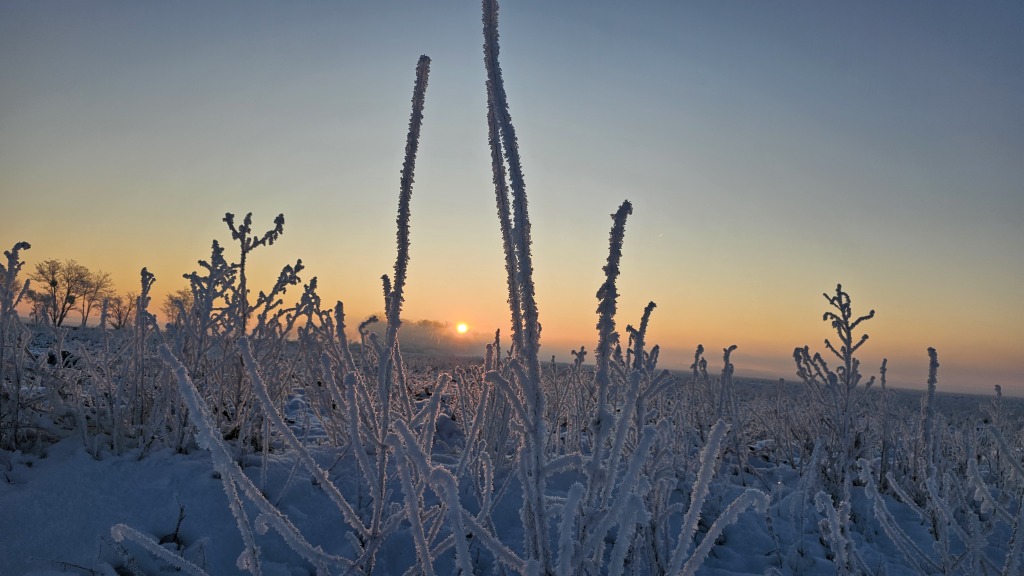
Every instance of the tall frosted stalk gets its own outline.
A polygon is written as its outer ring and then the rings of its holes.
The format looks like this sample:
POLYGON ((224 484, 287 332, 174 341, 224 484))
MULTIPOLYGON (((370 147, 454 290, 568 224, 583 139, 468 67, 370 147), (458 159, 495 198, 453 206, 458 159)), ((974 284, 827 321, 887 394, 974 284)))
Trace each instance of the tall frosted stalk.
POLYGON ((520 468, 524 497, 521 515, 524 523, 527 554, 547 572, 551 564, 545 496, 545 449, 546 441, 545 398, 541 383, 541 370, 539 358, 540 328, 532 276, 531 233, 525 186, 515 131, 511 121, 499 62, 498 23, 498 5, 496 0, 483 0, 484 59, 487 76, 488 126, 499 218, 504 243, 509 289, 509 301, 513 325, 513 340, 516 358, 512 365, 525 402, 524 443, 522 464, 520 468), (499 148, 503 148, 512 200, 509 208, 504 169, 499 148))
MULTIPOLYGON (((387 326, 385 336, 385 355, 380 358, 378 369, 378 391, 382 409, 379 418, 380 428, 377 432, 378 452, 378 477, 380 485, 378 494, 383 494, 386 481, 387 453, 383 444, 390 425, 390 399, 394 368, 396 364, 394 357, 398 331, 401 324, 400 316, 409 259, 410 229, 410 206, 416 158, 423 117, 423 112, 431 58, 422 54, 417 64, 411 114, 404 161, 401 175, 399 203, 397 221, 397 255, 394 270, 394 282, 389 282, 385 275, 385 284, 387 326)), ((380 520, 383 513, 384 501, 381 497, 375 505, 374 521, 371 530, 375 536, 380 528, 380 520)))
MULTIPOLYGON (((423 116, 426 89, 429 73, 430 58, 423 54, 418 60, 412 103, 412 108, 407 139, 406 150, 400 183, 400 191, 397 221, 397 255, 394 270, 394 282, 384 278, 387 322, 385 349, 389 355, 394 348, 398 330, 401 324, 400 315, 404 297, 404 289, 409 258, 410 231, 410 205, 416 158, 423 116)), ((379 366, 378 381, 385 411, 389 408, 389 386, 392 374, 393 363, 389 361, 382 361, 379 366)))
POLYGON ((609 254, 604 270, 606 278, 596 294, 599 302, 597 309, 598 317, 597 325, 598 339, 596 351, 596 371, 595 376, 598 392, 595 427, 597 431, 587 471, 589 477, 587 502, 589 507, 594 506, 608 475, 612 475, 616 471, 603 468, 606 455, 606 445, 612 433, 614 417, 608 406, 609 388, 611 384, 610 369, 613 351, 618 339, 614 319, 617 309, 617 293, 616 281, 618 276, 624 238, 626 218, 632 213, 632 204, 625 200, 613 216, 613 223, 609 236, 609 254))
POLYGON ((540 329, 532 275, 531 232, 525 186, 516 134, 510 115, 499 62, 498 5, 497 0, 483 0, 483 10, 485 67, 487 72, 488 118, 492 159, 503 237, 508 226, 508 212, 504 168, 496 147, 501 144, 508 167, 508 178, 512 196, 511 209, 512 225, 506 241, 506 263, 514 262, 514 287, 510 289, 510 304, 512 302, 514 342, 523 355, 531 378, 539 381, 540 367, 538 356, 540 329), (519 322, 514 317, 521 314, 519 322))
POLYGON ((4 396, 4 389, 7 385, 7 365, 11 364, 10 391, 12 407, 7 410, 12 414, 11 424, 6 424, 3 414, 3 406, 0 404, 0 450, 17 446, 18 408, 20 397, 21 384, 18 374, 23 362, 19 355, 25 351, 24 343, 26 339, 16 309, 19 303, 28 292, 29 280, 19 283, 18 276, 24 264, 19 252, 31 248, 28 242, 17 242, 11 250, 3 252, 7 262, 6 266, 0 262, 0 399, 4 396), (4 430, 9 428, 12 432, 6 436, 4 430))
MULTIPOLYGON (((508 301, 511 317, 513 345, 516 351, 523 350, 522 333, 522 314, 519 287, 516 273, 517 269, 515 243, 513 239, 510 202, 504 160, 502 156, 500 128, 496 114, 492 113, 493 103, 490 86, 490 79, 488 79, 488 136, 492 165, 492 178, 495 188, 497 211, 505 256, 505 263, 509 296, 508 301)), ((500 347, 496 350, 500 355, 500 347)))

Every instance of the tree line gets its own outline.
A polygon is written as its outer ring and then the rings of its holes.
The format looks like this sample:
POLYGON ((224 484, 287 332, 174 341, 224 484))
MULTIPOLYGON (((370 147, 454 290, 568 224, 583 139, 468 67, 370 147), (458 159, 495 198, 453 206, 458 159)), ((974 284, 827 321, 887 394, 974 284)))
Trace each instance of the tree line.
MULTIPOLYGON (((30 314, 33 321, 62 327, 72 311, 80 316, 80 326, 85 327, 94 314, 101 314, 106 305, 106 324, 115 329, 120 329, 132 322, 137 306, 138 293, 131 291, 122 294, 117 292, 110 274, 101 270, 94 271, 72 259, 47 259, 36 264, 33 273, 29 275, 30 287, 26 295, 31 306, 30 314)), ((166 318, 176 318, 179 301, 188 308, 191 304, 191 291, 182 289, 168 294, 161 308, 166 318)))

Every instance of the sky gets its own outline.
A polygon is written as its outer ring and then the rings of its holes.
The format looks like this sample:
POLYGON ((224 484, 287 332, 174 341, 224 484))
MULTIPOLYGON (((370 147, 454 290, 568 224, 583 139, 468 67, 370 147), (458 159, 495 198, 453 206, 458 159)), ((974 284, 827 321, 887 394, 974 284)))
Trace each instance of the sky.
MULTIPOLYGON (((637 324, 647 301, 657 302, 649 333, 667 367, 687 367, 699 342, 718 370, 722 348, 734 344, 738 374, 793 378, 792 349, 805 345, 823 352, 825 293, 842 283, 858 312, 877 311, 861 354, 868 375, 887 357, 890 384, 920 389, 926 385, 929 345, 939 349, 939 389, 1024 395, 1024 2, 642 2, 521 0, 504 2, 500 13, 501 61, 529 195, 543 356, 569 360, 570 349, 596 344, 596 297, 608 248, 609 216, 626 198, 633 203, 623 250, 618 325, 637 324)), ((351 323, 383 310, 379 276, 394 269, 397 200, 416 62, 421 53, 432 59, 412 202, 411 251, 404 318, 469 324, 468 338, 486 340, 508 327, 503 258, 490 174, 479 2, 453 0, 372 2, 83 2, 10 0, 0 3, 0 246, 29 241, 28 268, 44 258, 70 259, 111 274, 121 290, 137 289, 142 266, 156 274, 158 296, 180 289, 215 240, 230 241, 222 215, 253 213, 255 228, 269 229, 278 212, 286 218, 280 242, 252 254, 250 286, 267 289, 282 266, 301 258, 325 302, 344 301, 351 323)))

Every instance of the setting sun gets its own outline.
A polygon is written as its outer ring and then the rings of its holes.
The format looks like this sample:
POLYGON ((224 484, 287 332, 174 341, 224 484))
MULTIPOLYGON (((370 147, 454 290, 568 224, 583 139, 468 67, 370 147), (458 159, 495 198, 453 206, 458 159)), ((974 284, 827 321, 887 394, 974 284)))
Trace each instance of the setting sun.
POLYGON ((458 323, 456 327, 456 329, 459 334, 463 334, 467 333, 468 329, 468 328, 467 324, 463 323, 458 323))

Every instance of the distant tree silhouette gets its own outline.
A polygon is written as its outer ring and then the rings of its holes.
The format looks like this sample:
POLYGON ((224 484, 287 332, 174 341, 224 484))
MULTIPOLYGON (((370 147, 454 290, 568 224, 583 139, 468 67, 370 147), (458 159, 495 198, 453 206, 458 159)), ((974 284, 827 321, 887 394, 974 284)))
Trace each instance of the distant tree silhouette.
POLYGON ((108 314, 108 320, 112 329, 122 329, 133 321, 138 296, 137 292, 128 292, 125 296, 115 294, 107 298, 108 314))
POLYGON ((103 301, 114 295, 113 282, 109 274, 102 271, 97 271, 89 274, 85 282, 81 296, 79 299, 79 311, 81 315, 81 326, 85 327, 93 309, 96 305, 101 305, 103 301))
POLYGON ((192 291, 188 288, 183 288, 170 293, 168 293, 163 304, 161 306, 161 312, 168 324, 178 325, 181 321, 180 316, 183 311, 187 316, 192 310, 194 299, 192 291))
POLYGON ((36 264, 34 273, 29 277, 33 286, 28 294, 42 318, 56 326, 61 326, 69 313, 79 302, 88 289, 91 273, 86 267, 71 259, 64 260, 48 259, 36 264))

